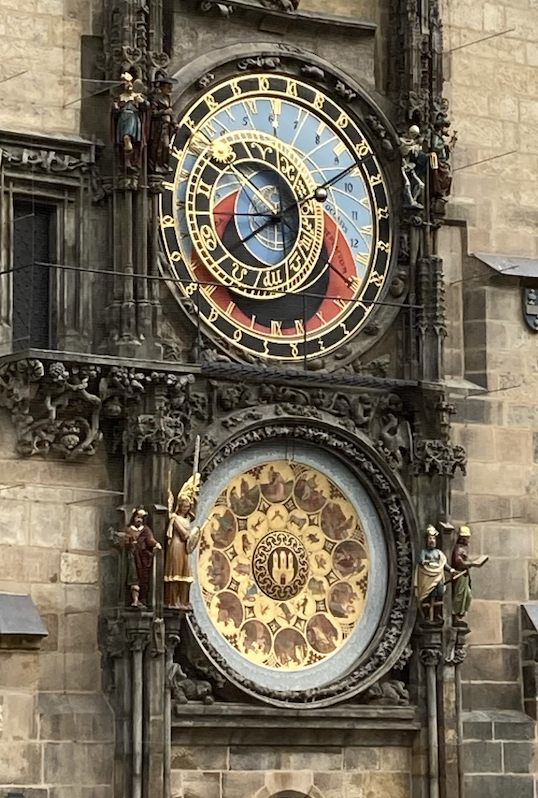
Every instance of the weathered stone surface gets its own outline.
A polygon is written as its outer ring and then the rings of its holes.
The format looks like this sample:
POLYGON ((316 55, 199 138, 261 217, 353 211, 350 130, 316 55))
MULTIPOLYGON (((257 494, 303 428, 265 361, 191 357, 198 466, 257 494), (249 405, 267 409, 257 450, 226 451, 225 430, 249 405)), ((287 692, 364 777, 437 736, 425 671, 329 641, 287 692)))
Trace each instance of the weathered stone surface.
POLYGON ((506 773, 531 773, 536 772, 536 744, 529 742, 505 742, 503 745, 504 769, 506 773))
POLYGON ((464 772, 468 774, 477 773, 493 773, 502 771, 502 744, 493 742, 466 742, 463 747, 463 764, 464 772))
POLYGON ((508 717, 494 721, 494 738, 501 740, 534 740, 536 735, 536 724, 529 718, 520 712, 508 717))
POLYGON ((322 751, 315 749, 299 749, 286 749, 281 752, 281 768, 285 770, 306 770, 333 771, 342 769, 342 750, 338 748, 322 751))
POLYGON ((343 767, 347 770, 356 770, 360 771, 369 770, 379 770, 381 758, 380 750, 377 748, 364 747, 366 748, 351 747, 353 748, 345 748, 343 752, 343 767))
POLYGON ((70 551, 93 551, 97 550, 100 530, 100 513, 99 508, 79 506, 74 505, 69 508, 69 513, 67 521, 68 527, 68 546, 70 551))
POLYGON ((464 707, 472 707, 478 709, 490 709, 494 708, 504 710, 516 710, 520 708, 522 704, 522 688, 520 682, 491 682, 487 683, 475 682, 462 682, 463 703, 464 707))
POLYGON ((411 768, 411 750, 408 748, 380 747, 381 763, 380 769, 383 771, 392 771, 408 773, 411 768))
POLYGON ((516 681, 519 677, 519 648, 505 648, 489 647, 474 647, 461 667, 462 678, 471 681, 516 681))
POLYGON ((67 653, 64 655, 65 661, 65 679, 66 689, 74 692, 87 691, 99 691, 101 688, 101 667, 100 656, 97 652, 93 653, 88 652, 84 653, 67 653))
POLYGON ((473 582, 473 596, 477 598, 501 601, 527 601, 528 588, 527 583, 527 564, 525 560, 513 560, 491 558, 483 568, 473 570, 472 578, 473 582))
MULTIPOLYGON (((46 506, 48 511, 45 513, 43 504, 34 504, 30 505, 30 517, 29 522, 30 544, 37 547, 46 547, 52 549, 65 549, 66 539, 66 521, 67 509, 65 505, 55 504, 49 502, 46 506)), ((49 494, 54 492, 49 491, 49 494)))
POLYGON ((381 796, 390 794, 392 798, 408 798, 411 794, 411 782, 410 775, 406 773, 392 773, 370 772, 364 775, 364 795, 368 798, 381 798, 381 796))
POLYGON ((502 627, 504 644, 509 645, 519 644, 521 638, 520 621, 520 607, 514 604, 506 604, 501 606, 502 627))
MULTIPOLYGON (((214 746, 201 746, 197 747, 181 746, 174 746, 172 749, 172 756, 171 765, 173 770, 226 770, 228 767, 228 747, 216 745, 214 746)), ((232 767, 231 760, 230 754, 230 767, 232 767)), ((244 767, 238 769, 250 769, 244 767)))
MULTIPOLYGON (((265 780, 265 774, 260 771, 253 771, 243 772, 237 771, 222 774, 222 793, 215 792, 216 798, 235 798, 239 795, 253 795, 264 786, 265 780)), ((213 798, 213 794, 211 789, 218 790, 218 785, 214 783, 214 787, 210 786, 210 793, 203 792, 193 794, 192 798, 209 798, 209 794, 213 798)))
POLYGON ((237 747, 233 745, 230 749, 229 760, 229 766, 231 770, 278 770, 281 766, 281 751, 277 746, 264 748, 243 746, 237 747))
POLYGON ((3 741, 12 740, 16 742, 23 742, 36 739, 36 732, 37 728, 36 717, 36 699, 34 693, 11 692, 7 692, 4 698, 3 707, 3 733, 0 737, 3 741))
POLYGON ((56 784, 70 784, 91 786, 95 785, 110 784, 112 779, 113 748, 108 744, 94 743, 64 742, 47 742, 44 748, 44 778, 46 782, 52 782, 56 784))
POLYGON ((6 546, 24 546, 29 542, 28 535, 28 516, 29 510, 28 503, 22 502, 3 500, 1 503, 3 522, 5 525, 5 534, 2 536, 6 546))
POLYGON ((42 752, 42 747, 38 743, 7 741, 1 740, 0 745, 0 783, 8 785, 38 784, 41 782, 42 752))
POLYGON ((36 688, 39 674, 39 665, 40 655, 35 652, 17 652, 9 653, 4 651, 0 651, 0 689, 12 689, 16 691, 31 690, 36 688))
POLYGON ((529 776, 505 775, 475 775, 471 776, 465 776, 464 780, 465 798, 483 798, 488 795, 488 798, 506 798, 507 795, 513 795, 519 798, 533 798, 534 792, 533 778, 529 776))
POLYGON ((468 616, 468 622, 471 629, 471 633, 468 638, 469 645, 490 645, 502 643, 501 606, 499 603, 491 601, 474 600, 471 606, 468 616))
POLYGON ((98 742, 113 741, 114 735, 113 715, 110 707, 101 694, 49 694, 40 694, 39 701, 39 739, 44 740, 58 741, 75 740, 83 742, 98 742))
POLYGON ((97 648, 97 621, 94 613, 88 612, 87 613, 77 612, 64 615, 64 645, 63 647, 66 652, 74 652, 95 651, 97 648))
POLYGON ((61 581, 68 583, 79 583, 92 584, 97 583, 99 572, 99 562, 97 557, 88 555, 83 555, 67 553, 62 553, 61 558, 61 581))

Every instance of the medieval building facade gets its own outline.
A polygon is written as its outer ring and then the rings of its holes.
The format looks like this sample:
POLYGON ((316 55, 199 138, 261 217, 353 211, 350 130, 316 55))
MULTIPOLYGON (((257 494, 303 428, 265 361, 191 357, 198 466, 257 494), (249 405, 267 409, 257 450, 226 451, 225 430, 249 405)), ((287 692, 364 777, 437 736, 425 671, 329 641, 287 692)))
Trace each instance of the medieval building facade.
POLYGON ((538 185, 538 8, 536 0, 354 0, 140 0, 1 0, 0 248, 0 796, 32 798, 457 798, 536 794, 538 582, 538 367, 538 185))

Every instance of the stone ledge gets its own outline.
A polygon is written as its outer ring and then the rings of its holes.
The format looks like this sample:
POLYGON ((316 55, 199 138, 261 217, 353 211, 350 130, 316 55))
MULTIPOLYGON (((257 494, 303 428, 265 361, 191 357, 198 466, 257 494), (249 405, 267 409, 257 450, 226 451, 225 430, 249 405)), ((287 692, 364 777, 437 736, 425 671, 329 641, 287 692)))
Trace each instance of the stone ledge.
POLYGON ((182 709, 184 714, 177 714, 172 723, 174 728, 210 727, 247 727, 253 729, 315 729, 322 730, 339 729, 366 730, 375 731, 382 730, 415 731, 421 728, 416 707, 345 706, 341 708, 321 709, 286 709, 244 705, 217 703, 209 706, 194 704, 185 705, 182 709))
POLYGON ((299 10, 292 12, 264 7, 254 0, 206 0, 207 11, 213 6, 217 12, 221 5, 264 18, 272 18, 280 23, 278 32, 283 32, 292 24, 297 27, 305 27, 320 26, 333 28, 340 33, 374 35, 377 30, 377 23, 365 21, 350 17, 325 13, 318 11, 299 10))

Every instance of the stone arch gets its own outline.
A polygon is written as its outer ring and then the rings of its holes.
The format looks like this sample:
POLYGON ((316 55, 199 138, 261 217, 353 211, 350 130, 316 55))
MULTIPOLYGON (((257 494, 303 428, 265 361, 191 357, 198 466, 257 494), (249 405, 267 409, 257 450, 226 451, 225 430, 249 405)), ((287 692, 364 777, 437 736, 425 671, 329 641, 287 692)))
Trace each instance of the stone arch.
POLYGON ((306 792, 293 789, 283 789, 276 792, 272 792, 265 786, 255 794, 254 798, 325 798, 318 788, 314 786, 310 786, 306 792))

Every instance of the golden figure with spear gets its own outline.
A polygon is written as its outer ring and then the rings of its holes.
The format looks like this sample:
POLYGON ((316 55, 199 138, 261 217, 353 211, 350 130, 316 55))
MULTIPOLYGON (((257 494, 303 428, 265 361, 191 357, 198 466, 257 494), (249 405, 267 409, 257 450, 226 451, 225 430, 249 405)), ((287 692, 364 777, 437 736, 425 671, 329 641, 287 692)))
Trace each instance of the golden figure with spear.
POLYGON ((198 526, 191 528, 191 524, 195 516, 200 483, 200 475, 198 471, 200 450, 200 436, 196 437, 193 474, 183 485, 175 498, 170 486, 170 477, 168 489, 168 506, 170 519, 167 531, 168 544, 166 557, 164 578, 165 584, 165 606, 180 609, 186 609, 190 607, 189 598, 190 586, 193 581, 190 571, 189 556, 196 548, 200 540, 201 532, 198 526))

